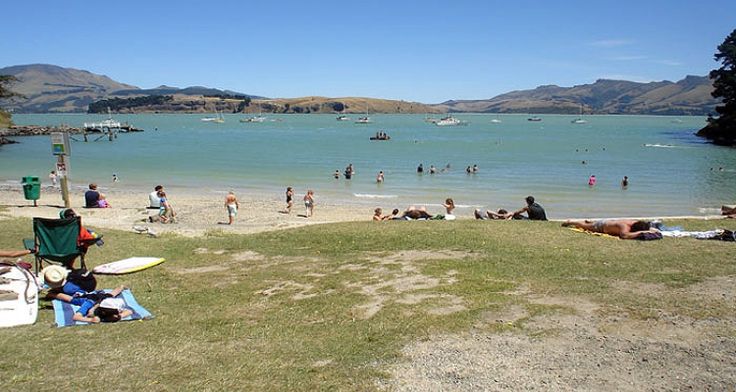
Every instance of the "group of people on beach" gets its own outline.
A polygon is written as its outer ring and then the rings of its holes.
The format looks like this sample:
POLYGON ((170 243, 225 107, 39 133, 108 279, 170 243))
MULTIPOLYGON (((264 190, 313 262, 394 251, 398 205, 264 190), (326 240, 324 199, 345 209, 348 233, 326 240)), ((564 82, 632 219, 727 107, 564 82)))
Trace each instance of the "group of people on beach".
POLYGON ((158 210, 158 215, 149 217, 149 222, 172 223, 176 223, 176 214, 172 206, 162 185, 156 185, 154 191, 149 194, 149 209, 158 210))
POLYGON ((107 200, 105 195, 97 190, 97 185, 94 183, 90 183, 87 190, 84 195, 85 201, 85 208, 108 208, 112 207, 110 203, 107 200))

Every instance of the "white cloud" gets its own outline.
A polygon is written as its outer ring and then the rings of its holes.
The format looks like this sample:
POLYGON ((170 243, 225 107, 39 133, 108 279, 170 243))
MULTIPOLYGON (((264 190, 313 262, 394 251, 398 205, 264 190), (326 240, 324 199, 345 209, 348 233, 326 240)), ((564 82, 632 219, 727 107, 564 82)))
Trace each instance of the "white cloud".
POLYGON ((600 40, 593 41, 589 43, 590 46, 610 48, 613 47, 618 47, 632 44, 634 42, 629 40, 623 39, 606 39, 600 40))
POLYGON ((621 56, 616 56, 608 57, 607 60, 618 61, 630 61, 643 60, 648 58, 647 56, 641 55, 619 55, 621 56))
POLYGON ((654 63, 671 66, 678 66, 682 65, 682 63, 677 61, 664 59, 662 60, 653 60, 654 63))

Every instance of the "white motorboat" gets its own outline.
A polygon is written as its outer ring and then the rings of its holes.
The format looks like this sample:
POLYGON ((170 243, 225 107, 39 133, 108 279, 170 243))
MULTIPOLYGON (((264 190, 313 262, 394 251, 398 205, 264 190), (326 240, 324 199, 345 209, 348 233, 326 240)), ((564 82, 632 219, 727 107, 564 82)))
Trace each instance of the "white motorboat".
POLYGON ((356 120, 355 123, 358 124, 368 124, 372 123, 372 120, 367 116, 363 117, 361 117, 356 120))
POLYGON ((335 120, 340 121, 349 121, 350 119, 351 118, 345 115, 341 115, 335 118, 337 119, 335 120))
POLYGON ((255 116, 254 116, 243 119, 240 120, 241 123, 263 123, 265 120, 266 122, 266 117, 260 116, 261 115, 257 115, 255 116))
POLYGON ((460 120, 451 116, 447 116, 437 121, 436 120, 435 125, 440 126, 463 126, 468 124, 468 122, 466 121, 460 120))

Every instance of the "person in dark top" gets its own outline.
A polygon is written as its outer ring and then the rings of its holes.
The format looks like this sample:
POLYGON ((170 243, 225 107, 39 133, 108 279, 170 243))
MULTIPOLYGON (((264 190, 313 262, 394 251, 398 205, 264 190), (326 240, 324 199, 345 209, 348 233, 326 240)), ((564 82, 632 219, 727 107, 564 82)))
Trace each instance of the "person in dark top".
POLYGON ((423 168, 423 164, 420 163, 418 167, 417 168, 417 173, 422 174, 424 170, 423 168))
POLYGON ((524 207, 514 212, 507 217, 507 219, 519 219, 540 220, 545 221, 547 220, 546 213, 543 207, 535 202, 534 196, 528 196, 526 199, 527 206, 524 207), (520 214, 527 213, 527 216, 522 215, 520 214))
POLYGON ((100 194, 97 190, 97 185, 93 183, 89 184, 89 189, 85 193, 85 208, 99 208, 98 202, 100 198, 100 194))

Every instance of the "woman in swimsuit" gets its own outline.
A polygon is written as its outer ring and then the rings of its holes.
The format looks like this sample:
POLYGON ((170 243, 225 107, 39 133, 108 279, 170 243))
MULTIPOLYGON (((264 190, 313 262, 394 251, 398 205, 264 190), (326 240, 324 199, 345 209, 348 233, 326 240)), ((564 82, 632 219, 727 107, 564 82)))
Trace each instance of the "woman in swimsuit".
POLYGON ((288 213, 290 213, 293 206, 293 200, 292 202, 293 195, 293 191, 292 187, 287 187, 286 190, 286 204, 287 202, 286 211, 288 213))

